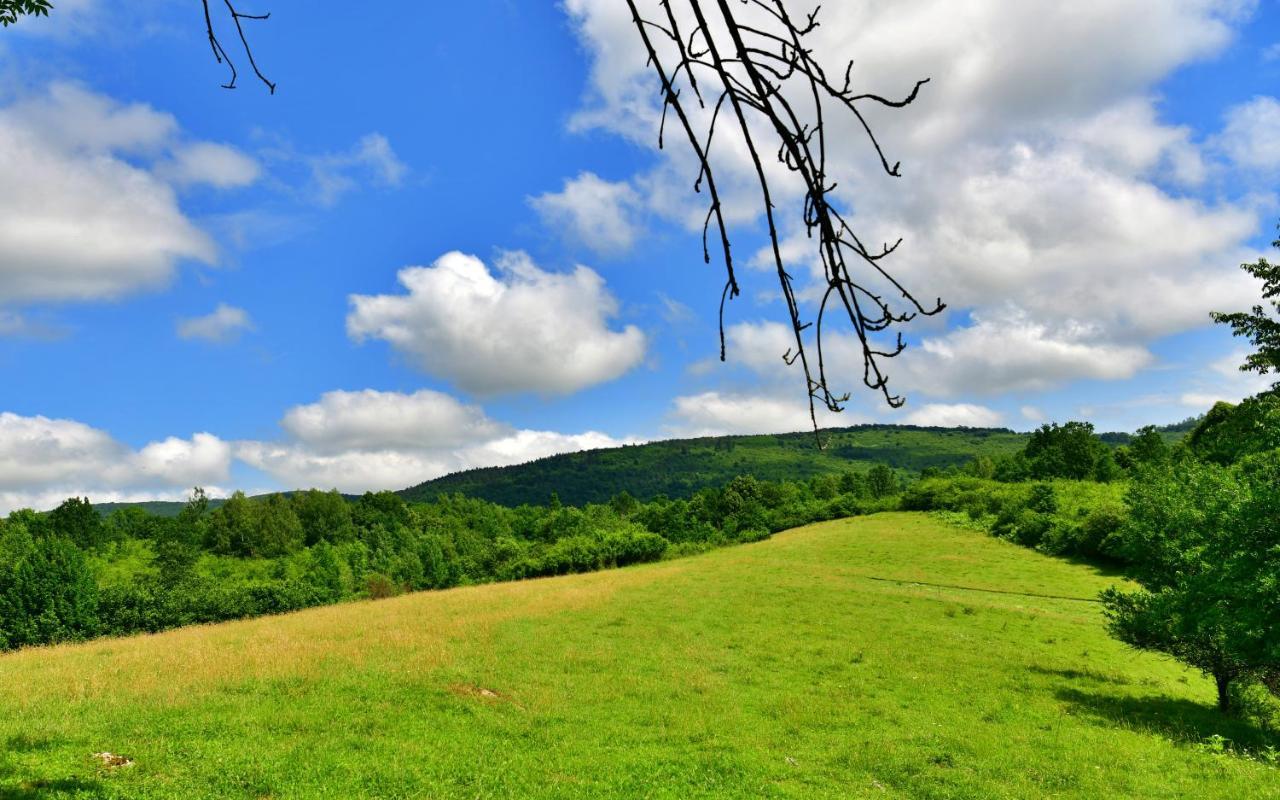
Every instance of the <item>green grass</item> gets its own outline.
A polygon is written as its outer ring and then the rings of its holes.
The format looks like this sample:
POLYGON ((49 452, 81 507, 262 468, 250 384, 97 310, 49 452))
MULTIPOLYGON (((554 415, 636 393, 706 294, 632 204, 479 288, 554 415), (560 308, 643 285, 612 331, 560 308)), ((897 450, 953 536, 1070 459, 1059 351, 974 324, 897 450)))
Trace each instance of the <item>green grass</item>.
POLYGON ((422 594, 151 636, 26 651, 0 657, 0 798, 113 797, 166 798, 550 797, 753 798, 1280 798, 1280 773, 1248 756, 1205 752, 1199 744, 1216 733, 1258 753, 1269 743, 1260 732, 1216 715, 1210 683, 1165 658, 1132 652, 1105 636, 1094 594, 1117 579, 917 514, 890 514, 811 526, 751 545, 626 570, 422 594), (137 763, 110 771, 90 757, 101 750, 126 755, 137 763))

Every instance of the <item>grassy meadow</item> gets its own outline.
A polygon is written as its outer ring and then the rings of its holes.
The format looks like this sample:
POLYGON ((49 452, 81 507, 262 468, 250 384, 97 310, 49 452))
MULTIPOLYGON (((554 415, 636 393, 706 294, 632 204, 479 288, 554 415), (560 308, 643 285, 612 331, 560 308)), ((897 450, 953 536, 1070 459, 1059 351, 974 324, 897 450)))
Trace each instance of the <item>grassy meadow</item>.
POLYGON ((699 798, 1280 798, 1280 775, 1259 756, 1273 743, 1263 733, 1215 713, 1211 682, 1164 657, 1134 652, 1106 636, 1095 595, 1117 578, 920 514, 885 514, 804 527, 755 544, 621 570, 418 594, 148 636, 28 650, 0 656, 0 798, 489 798, 699 798), (128 757, 131 766, 105 767, 92 754, 104 751, 128 757), (1233 753, 1205 744, 1216 734, 1231 741, 1233 753))

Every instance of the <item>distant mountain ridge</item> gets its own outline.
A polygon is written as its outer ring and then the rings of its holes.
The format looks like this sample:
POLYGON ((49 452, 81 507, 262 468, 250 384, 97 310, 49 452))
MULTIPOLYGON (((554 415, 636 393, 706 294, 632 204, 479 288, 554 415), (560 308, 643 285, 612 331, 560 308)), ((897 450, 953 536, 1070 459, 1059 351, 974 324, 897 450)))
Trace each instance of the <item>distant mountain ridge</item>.
MULTIPOLYGON (((644 501, 659 495, 687 498, 703 487, 722 485, 743 473, 770 480, 799 479, 856 469, 865 470, 878 463, 911 473, 930 467, 959 466, 978 456, 994 457, 1021 451, 1030 435, 1005 428, 952 428, 868 424, 822 430, 825 447, 818 451, 812 431, 778 434, 720 436, 656 441, 643 444, 555 455, 516 465, 472 469, 453 473, 396 492, 411 502, 428 502, 444 494, 459 493, 506 505, 545 504, 554 493, 562 502, 573 505, 606 501, 623 490, 644 501)), ((118 508, 137 506, 160 516, 174 516, 184 507, 182 502, 154 501, 138 503, 103 503, 94 505, 104 515, 118 508)), ((1195 417, 1158 429, 1175 442, 1199 420, 1195 417)), ((1102 433, 1098 436, 1113 446, 1129 443, 1130 433, 1102 433)), ((223 500, 210 500, 215 507, 223 500)))
POLYGON ((554 492, 567 505, 605 501, 624 490, 642 501, 661 495, 687 498, 703 487, 723 485, 742 473, 769 480, 810 478, 815 475, 867 469, 878 463, 911 473, 929 467, 943 468, 963 464, 978 456, 997 456, 1023 449, 1029 435, 1002 428, 937 428, 895 425, 861 425, 821 431, 825 447, 819 451, 812 431, 773 435, 743 435, 657 441, 644 444, 555 455, 515 466, 480 468, 451 474, 397 492, 408 501, 427 502, 441 495, 458 492, 505 505, 545 504, 554 492))

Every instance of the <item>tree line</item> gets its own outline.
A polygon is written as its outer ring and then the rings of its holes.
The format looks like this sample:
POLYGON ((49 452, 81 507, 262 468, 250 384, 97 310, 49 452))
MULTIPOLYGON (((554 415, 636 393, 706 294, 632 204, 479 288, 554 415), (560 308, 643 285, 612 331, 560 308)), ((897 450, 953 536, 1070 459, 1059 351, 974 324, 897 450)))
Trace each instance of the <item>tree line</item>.
POLYGON ((249 498, 238 492, 215 509, 199 488, 176 517, 157 516, 137 507, 120 508, 102 518, 87 498, 70 498, 49 514, 18 510, 0 522, 0 649, 126 634, 283 612, 356 598, 380 598, 404 592, 588 571, 658 560, 769 537, 770 533, 810 522, 892 508, 903 486, 900 476, 880 464, 867 471, 815 477, 808 481, 762 481, 743 475, 722 488, 705 488, 688 499, 659 498, 642 503, 623 491, 606 503, 566 507, 553 495, 546 504, 511 508, 454 494, 426 503, 410 503, 391 492, 369 493, 352 502, 336 492, 314 490, 249 498))

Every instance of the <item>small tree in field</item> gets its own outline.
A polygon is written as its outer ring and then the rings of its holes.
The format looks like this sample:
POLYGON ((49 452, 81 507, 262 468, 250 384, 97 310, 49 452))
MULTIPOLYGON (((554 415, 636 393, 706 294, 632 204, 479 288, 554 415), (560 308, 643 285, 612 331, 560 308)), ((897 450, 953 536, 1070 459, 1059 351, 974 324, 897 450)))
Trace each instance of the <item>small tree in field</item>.
POLYGON ((1143 590, 1134 593, 1110 589, 1102 596, 1112 635, 1138 648, 1165 652, 1215 678, 1220 711, 1232 711, 1230 688, 1238 681, 1268 678, 1280 673, 1280 499, 1280 450, 1227 467, 1186 460, 1156 466, 1138 474, 1129 491, 1130 517, 1121 534, 1123 549, 1143 590))

